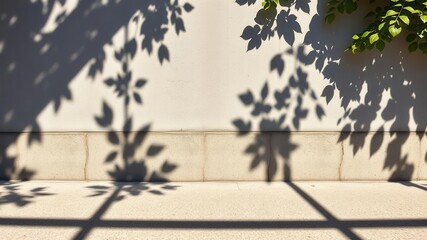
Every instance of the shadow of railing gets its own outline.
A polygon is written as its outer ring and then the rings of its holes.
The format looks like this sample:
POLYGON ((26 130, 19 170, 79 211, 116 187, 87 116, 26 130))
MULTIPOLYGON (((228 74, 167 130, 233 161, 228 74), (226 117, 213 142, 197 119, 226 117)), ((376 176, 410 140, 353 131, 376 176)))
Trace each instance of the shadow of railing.
MULTIPOLYGON (((112 190, 104 185, 100 190, 108 189, 110 195, 107 199, 91 218, 85 219, 77 219, 57 218, 53 219, 33 218, 0 217, 0 226, 40 227, 45 228, 70 227, 76 227, 82 229, 72 239, 85 239, 89 232, 93 230, 111 229, 111 228, 123 230, 135 229, 144 230, 162 229, 163 230, 252 230, 292 230, 296 229, 305 230, 317 230, 322 229, 339 230, 347 239, 362 239, 362 237, 355 233, 354 229, 367 229, 371 230, 380 229, 387 229, 387 230, 407 228, 425 228, 427 219, 423 218, 416 218, 410 219, 406 218, 390 219, 373 218, 365 219, 340 219, 334 216, 333 213, 305 191, 298 184, 290 182, 291 183, 285 183, 281 186, 291 188, 305 201, 325 219, 313 220, 308 219, 300 220, 233 220, 228 219, 212 220, 206 220, 176 219, 172 220, 156 219, 133 220, 113 219, 106 219, 101 217, 107 210, 117 199, 120 195, 120 191, 125 190, 127 183, 116 183, 116 188, 112 190)), ((136 187, 140 187, 145 188, 145 183, 134 183, 136 187)))
MULTIPOLYGON (((240 220, 187 220, 116 220, 107 219, 97 222, 94 227, 98 228, 147 229, 237 229, 334 229, 336 224, 323 220, 286 220, 282 221, 278 220, 271 221, 265 220, 240 220)), ((388 228, 411 227, 425 227, 425 223, 426 219, 359 219, 341 220, 339 222, 344 228, 388 228)), ((78 227, 87 224, 87 220, 75 219, 46 219, 24 218, 15 219, 13 218, 0 218, 0 225, 9 226, 29 226, 52 227, 78 227)))
POLYGON ((410 182, 399 182, 403 185, 408 187, 412 187, 417 188, 422 190, 427 191, 427 184, 421 184, 410 182))

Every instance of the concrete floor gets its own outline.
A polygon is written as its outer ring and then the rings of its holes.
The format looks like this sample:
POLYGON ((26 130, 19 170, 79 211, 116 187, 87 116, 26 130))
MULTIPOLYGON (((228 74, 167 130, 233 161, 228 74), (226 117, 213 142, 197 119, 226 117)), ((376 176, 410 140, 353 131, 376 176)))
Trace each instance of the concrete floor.
POLYGON ((28 182, 0 182, 0 239, 188 239, 412 239, 427 239, 427 182, 390 183, 386 182, 303 182, 289 183, 235 182, 173 183, 159 184, 145 183, 131 184, 104 182, 69 182, 32 181, 28 182))

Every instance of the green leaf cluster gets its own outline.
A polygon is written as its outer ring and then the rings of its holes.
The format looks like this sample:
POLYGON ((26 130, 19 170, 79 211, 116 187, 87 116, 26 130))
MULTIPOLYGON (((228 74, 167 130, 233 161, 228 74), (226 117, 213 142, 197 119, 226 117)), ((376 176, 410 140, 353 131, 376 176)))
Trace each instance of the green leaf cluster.
MULTIPOLYGON (((408 50, 411 52, 418 50, 425 54, 427 53, 427 0, 390 0, 380 4, 375 10, 367 13, 366 17, 370 19, 370 23, 363 32, 353 35, 352 39, 352 43, 348 49, 354 53, 375 48, 382 52, 386 43, 391 41, 396 37, 402 33, 406 34, 406 40, 408 43, 408 50)), ((359 0, 329 0, 328 3, 329 10, 324 20, 330 23, 334 21, 336 13, 349 14, 353 12, 357 9, 359 0)), ((370 3, 374 3, 376 0, 369 0, 370 3)))
MULTIPOLYGON (((351 44, 348 49, 354 53, 366 50, 370 50, 375 48, 381 51, 385 48, 386 43, 390 42, 402 33, 405 33, 409 52, 420 51, 427 55, 427 0, 391 0, 387 1, 381 0, 368 0, 370 4, 374 3, 377 5, 376 9, 367 13, 366 16, 370 22, 363 32, 359 33, 353 35, 351 44)), ((357 10, 360 0, 329 0, 324 3, 328 5, 328 10, 325 19, 326 22, 331 23, 336 20, 337 14, 350 14, 357 10)), ((262 0, 262 6, 265 10, 271 8, 276 8, 289 0, 262 0)), ((307 1, 305 0, 292 0, 292 3, 296 3, 299 1, 307 1)))
POLYGON ((266 10, 272 7, 274 8, 278 7, 276 6, 279 5, 279 0, 263 0, 262 5, 263 9, 266 10))

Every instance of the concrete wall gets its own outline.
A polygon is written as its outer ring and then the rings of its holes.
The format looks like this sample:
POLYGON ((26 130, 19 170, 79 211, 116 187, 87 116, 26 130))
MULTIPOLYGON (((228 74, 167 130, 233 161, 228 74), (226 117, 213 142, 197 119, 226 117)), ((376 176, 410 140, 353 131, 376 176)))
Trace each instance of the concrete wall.
POLYGON ((331 180, 377 180, 426 179, 426 153, 424 133, 427 125, 426 97, 423 93, 427 86, 422 60, 426 57, 418 53, 408 54, 403 36, 387 46, 382 54, 376 51, 353 55, 343 50, 349 45, 352 34, 363 29, 363 7, 350 18, 341 15, 332 25, 324 24, 325 8, 323 1, 313 1, 306 5, 294 5, 288 13, 280 10, 272 26, 265 24, 273 14, 259 14, 260 3, 242 5, 230 0, 207 1, 197 0, 179 1, 175 7, 172 1, 64 1, 26 3, 9 0, 0 3, 0 165, 2 178, 154 180, 331 180), (265 38, 253 31, 259 27, 273 35, 265 38), (157 144, 146 142, 148 135, 157 144))
MULTIPOLYGON (((28 145, 31 134, 20 134, 7 150, 7 156, 14 159, 14 170, 10 176, 13 179, 27 178, 29 179, 80 180, 157 181, 234 181, 331 180, 418 180, 427 178, 427 165, 424 159, 427 145, 425 139, 420 141, 420 136, 414 133, 379 134, 367 133, 355 133, 340 141, 345 137, 342 133, 308 132, 282 132, 260 133, 253 132, 243 136, 238 136, 233 132, 150 132, 145 134, 141 142, 137 133, 133 132, 129 134, 117 133, 117 143, 110 133, 42 133, 43 142, 28 145)), ((0 139, 8 137, 3 134, 0 139)))

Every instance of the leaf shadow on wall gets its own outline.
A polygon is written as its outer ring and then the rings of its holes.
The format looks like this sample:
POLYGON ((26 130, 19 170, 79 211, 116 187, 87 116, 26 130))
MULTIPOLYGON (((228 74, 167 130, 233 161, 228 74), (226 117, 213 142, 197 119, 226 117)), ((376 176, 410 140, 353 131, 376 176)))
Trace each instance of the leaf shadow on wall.
POLYGON ((2 179, 9 180, 16 171, 14 160, 9 158, 6 153, 7 147, 15 142, 20 133, 30 131, 28 145, 42 141, 41 129, 37 121, 38 114, 50 103, 54 103, 54 107, 57 112, 63 100, 72 100, 72 95, 68 85, 73 78, 88 61, 110 40, 113 35, 131 15, 135 9, 136 5, 132 6, 122 3, 109 3, 102 6, 99 1, 79 3, 69 15, 62 14, 55 31, 46 33, 42 32, 44 26, 48 21, 56 4, 64 4, 64 1, 32 2, 2 1, 0 10, 1 20, 1 36, 2 50, 0 54, 1 98, 0 112, 1 120, 1 130, 17 133, 13 138, 2 141, 1 156, 2 170, 2 179), (120 14, 112 14, 121 9, 120 14), (116 16, 116 18, 107 17, 105 16, 116 16))
MULTIPOLYGON (((283 160, 283 180, 292 181, 290 162, 292 153, 300 146, 292 142, 292 131, 300 130, 300 124, 312 113, 321 121, 327 114, 322 105, 330 103, 332 99, 339 101, 344 114, 338 119, 336 125, 342 130, 338 141, 351 145, 353 158, 363 148, 369 147, 369 158, 383 162, 383 171, 390 171, 389 181, 408 180, 416 178, 414 162, 410 160, 406 150, 411 143, 409 130, 415 127, 420 141, 424 137, 427 124, 427 115, 423 105, 427 100, 422 91, 427 87, 424 77, 419 73, 422 68, 421 54, 409 54, 398 38, 381 53, 375 51, 353 55, 344 51, 348 42, 344 39, 352 39, 348 27, 338 22, 328 26, 324 21, 327 6, 322 2, 317 3, 317 14, 312 15, 307 32, 301 33, 298 21, 299 14, 310 14, 310 8, 295 5, 305 1, 288 1, 279 15, 275 10, 260 10, 255 18, 256 25, 248 25, 243 31, 241 38, 248 41, 248 50, 258 49, 265 42, 276 36, 284 40, 283 44, 289 47, 272 57, 270 64, 270 72, 276 72, 284 83, 282 89, 266 90, 271 82, 267 80, 261 89, 259 100, 255 98, 256 91, 248 90, 239 96, 240 101, 246 106, 252 109, 249 117, 241 117, 234 120, 233 124, 238 130, 240 135, 244 135, 250 131, 260 131, 254 143, 248 146, 244 153, 254 156, 249 170, 258 167, 261 162, 265 163, 267 181, 274 180, 278 170, 279 162, 278 157, 283 160), (310 79, 308 68, 315 68, 323 77, 326 85, 319 97, 311 83, 317 80, 310 79), (295 70, 288 76, 284 71, 287 65, 296 65, 295 70), (296 45, 294 41, 297 34, 303 37, 304 43, 296 45), (385 152, 385 160, 375 155, 381 151, 385 152), (258 21, 260 15, 269 20, 262 22, 258 21), (293 58, 294 62, 290 63, 285 60, 293 58), (305 105, 303 101, 313 101, 305 105), (280 33, 287 32, 287 37, 280 33), (280 24, 285 21, 289 24, 280 24)), ((248 1, 238 2, 239 5, 250 4, 248 1)), ((427 154, 423 153, 422 159, 427 160, 427 154)), ((358 8, 369 8, 369 6, 361 6, 358 8)))
MULTIPOLYGON (((89 64, 88 79, 93 79, 105 70, 104 63, 107 57, 103 47, 112 44, 112 38, 120 29, 127 26, 131 22, 140 26, 136 36, 142 41, 138 42, 135 37, 128 39, 122 49, 115 54, 116 61, 123 63, 122 71, 117 78, 105 80, 106 87, 113 87, 118 97, 125 97, 126 108, 131 100, 142 105, 142 97, 140 91, 146 83, 145 79, 132 79, 132 72, 128 65, 138 49, 151 55, 155 55, 160 63, 164 64, 171 59, 168 47, 163 42, 167 32, 174 32, 178 35, 185 32, 183 16, 193 10, 193 5, 171 0, 159 1, 155 0, 119 1, 114 0, 100 1, 67 1, 61 0, 39 1, 19 1, 7 0, 0 2, 0 131, 5 132, 0 140, 0 179, 5 180, 15 179, 28 180, 37 173, 33 169, 19 168, 16 164, 17 156, 10 155, 9 149, 15 146, 18 138, 23 132, 29 132, 27 147, 30 148, 34 144, 42 144, 43 140, 42 130, 36 118, 51 103, 57 113, 64 101, 73 101, 73 94, 69 86, 71 82, 82 69, 89 64), (75 4, 70 10, 65 7, 75 4), (129 83, 135 84, 130 88, 129 83)), ((139 131, 133 132, 131 113, 125 113, 127 120, 123 129, 112 129, 108 122, 113 120, 113 113, 107 102, 103 102, 103 113, 96 119, 98 124, 108 130, 108 142, 118 150, 110 153, 104 160, 109 164, 121 156, 125 165, 116 167, 108 173, 115 181, 167 181, 167 175, 176 169, 177 165, 166 159, 157 171, 149 171, 143 160, 155 157, 166 148, 161 144, 150 145, 145 156, 137 157, 135 149, 143 145, 152 124, 141 127, 139 131)), ((176 186, 165 185, 163 190, 175 190, 176 186)), ((147 189, 153 194, 161 195, 162 191, 147 189)), ((128 191, 132 196, 135 192, 135 188, 128 191)), ((138 188, 141 192, 147 188, 138 188)))
MULTIPOLYGON (((182 16, 183 12, 190 12, 193 8, 189 3, 179 5, 179 1, 140 1, 103 1, 79 2, 71 12, 64 12, 55 17, 56 28, 47 33, 42 31, 44 26, 51 16, 53 9, 56 5, 64 5, 69 1, 27 2, 3 1, 0 12, 1 20, 0 58, 1 94, 0 116, 2 117, 0 126, 2 131, 18 133, 25 131, 32 132, 28 144, 42 141, 41 129, 36 120, 38 115, 49 103, 53 103, 56 111, 60 110, 61 104, 64 100, 72 101, 72 94, 68 86, 73 77, 90 61, 91 64, 88 75, 93 78, 98 73, 102 72, 104 68, 105 53, 103 49, 106 44, 111 44, 111 39, 116 32, 131 21, 142 21, 138 34, 142 37, 142 41, 138 43, 133 39, 127 42, 122 52, 118 53, 116 57, 120 59, 119 55, 129 54, 133 56, 138 48, 151 54, 154 50, 154 43, 159 45, 157 56, 160 62, 169 61, 169 51, 163 40, 169 27, 178 34, 186 31, 182 16)), ((13 159, 9 158, 6 153, 7 147, 16 140, 16 136, 2 141, 1 151, 2 179, 9 179, 15 171, 13 159)), ((126 75, 115 88, 123 88, 127 80, 126 75)), ((133 96, 136 101, 142 101, 141 95, 134 91, 133 96)), ((145 84, 143 80, 136 83, 138 88, 145 84)), ((122 71, 131 74, 124 65, 122 71)))
MULTIPOLYGON (((161 196, 167 191, 176 190, 179 186, 168 184, 167 176, 179 166, 165 159, 158 170, 150 168, 148 162, 157 161, 166 146, 162 144, 152 143, 144 150, 143 146, 149 136, 151 124, 140 127, 137 131, 133 131, 133 119, 130 105, 140 106, 144 103, 141 91, 149 80, 141 78, 134 78, 130 63, 134 59, 137 49, 137 36, 132 37, 126 24, 124 46, 115 51, 114 58, 122 66, 116 77, 111 77, 104 80, 105 85, 112 90, 123 103, 123 116, 125 120, 122 129, 114 129, 113 124, 115 112, 104 100, 101 114, 94 117, 96 124, 107 131, 107 140, 111 150, 105 157, 104 164, 111 164, 116 161, 113 170, 108 171, 108 176, 115 181, 114 186, 96 185, 87 187, 95 192, 87 197, 98 197, 108 195, 106 200, 89 220, 89 224, 84 225, 75 236, 76 239, 83 239, 94 229, 96 224, 100 222, 102 217, 113 204, 124 199, 128 196, 140 196, 144 192, 161 196)), ((190 12, 194 9, 188 2, 181 6, 178 1, 169 2, 153 1, 144 7, 131 21, 136 24, 141 20, 140 33, 142 37, 141 49, 151 55, 155 45, 159 45, 157 51, 158 61, 162 64, 166 61, 170 61, 169 50, 163 41, 170 27, 174 27, 176 35, 186 31, 181 15, 183 11, 190 12)), ((94 78, 98 71, 102 72, 104 57, 101 62, 97 60, 93 62, 88 75, 94 78)), ((106 56, 101 51, 100 56, 106 56)))
MULTIPOLYGON (((170 60, 168 47, 163 42, 170 27, 174 27, 177 35, 181 32, 185 31, 185 25, 180 16, 183 11, 190 12, 193 8, 190 4, 186 3, 181 6, 178 1, 175 1, 170 9, 162 2, 156 2, 156 5, 147 5, 147 12, 141 11, 131 18, 133 19, 125 26, 125 39, 124 44, 117 49, 117 46, 112 46, 116 49, 114 53, 114 61, 121 65, 121 69, 117 72, 116 76, 110 77, 104 80, 105 86, 111 90, 123 104, 123 117, 125 120, 122 129, 114 129, 113 126, 114 115, 117 115, 105 100, 103 104, 101 116, 95 116, 96 124, 108 132, 107 137, 108 142, 114 150, 108 153, 104 161, 107 165, 118 159, 123 163, 123 167, 115 164, 115 169, 108 172, 109 176, 116 181, 167 181, 164 175, 173 171, 177 166, 165 160, 159 171, 154 171, 150 173, 147 168, 146 159, 154 158, 162 152, 165 146, 158 144, 153 144, 148 147, 144 157, 135 157, 142 154, 140 150, 150 131, 151 124, 140 127, 138 131, 133 131, 132 106, 143 106, 142 90, 149 80, 142 78, 135 78, 131 66, 137 51, 138 42, 141 42, 141 49, 151 55, 157 45, 158 60, 160 64, 170 60), (129 28, 129 24, 135 24, 140 32, 142 39, 139 41, 139 34, 131 34, 129 28)), ((93 61, 89 73, 90 77, 95 78, 98 71, 102 72, 103 66, 103 62, 108 60, 104 58, 102 62, 93 61)), ((106 55, 102 53, 99 55, 106 55)))

